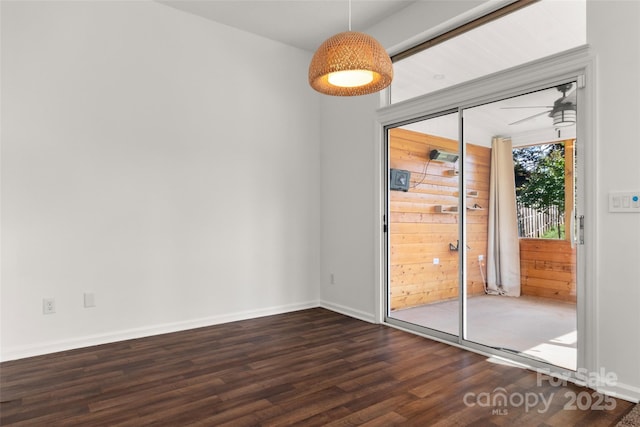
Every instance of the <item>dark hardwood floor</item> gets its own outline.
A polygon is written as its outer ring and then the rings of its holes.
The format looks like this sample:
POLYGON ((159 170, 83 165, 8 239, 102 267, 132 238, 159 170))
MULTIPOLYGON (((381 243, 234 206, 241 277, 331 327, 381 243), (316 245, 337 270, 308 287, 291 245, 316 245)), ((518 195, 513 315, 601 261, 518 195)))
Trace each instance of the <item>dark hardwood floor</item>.
POLYGON ((302 311, 7 362, 0 364, 1 425, 74 426, 158 425, 181 426, 275 426, 292 425, 315 426, 335 425, 496 426, 514 425, 535 426, 612 426, 631 409, 632 404, 621 400, 606 401, 610 410, 569 410, 570 396, 587 393, 596 405, 599 395, 571 384, 555 387, 544 381, 538 387, 536 373, 488 362, 486 357, 384 326, 370 324, 322 309, 311 309, 302 311), (508 398, 506 406, 490 404, 501 393, 508 398))

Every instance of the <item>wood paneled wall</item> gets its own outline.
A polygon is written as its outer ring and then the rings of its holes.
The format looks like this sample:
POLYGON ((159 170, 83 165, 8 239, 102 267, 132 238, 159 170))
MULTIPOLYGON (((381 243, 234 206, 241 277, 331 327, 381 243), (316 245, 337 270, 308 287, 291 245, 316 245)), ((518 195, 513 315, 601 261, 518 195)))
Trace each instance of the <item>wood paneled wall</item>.
MULTIPOLYGON (((402 129, 391 129, 389 137, 389 162, 391 168, 409 170, 411 174, 411 187, 408 192, 390 191, 390 277, 391 309, 395 310, 458 297, 458 252, 448 250, 450 242, 455 245, 458 238, 459 213, 437 213, 438 205, 446 209, 458 206, 458 175, 448 175, 454 164, 434 161, 428 162, 430 150, 438 149, 450 152, 458 152, 458 141, 433 136, 402 129), (439 264, 433 264, 433 258, 439 258, 439 264)), ((469 294, 484 294, 484 286, 477 255, 484 255, 486 259, 490 160, 490 148, 468 144, 465 171, 467 182, 467 192, 476 191, 478 196, 466 198, 468 206, 479 205, 483 209, 467 211, 468 277, 469 294)))
POLYGON ((543 297, 568 302, 576 303, 576 252, 568 240, 542 239, 520 239, 521 290, 523 295, 543 297))

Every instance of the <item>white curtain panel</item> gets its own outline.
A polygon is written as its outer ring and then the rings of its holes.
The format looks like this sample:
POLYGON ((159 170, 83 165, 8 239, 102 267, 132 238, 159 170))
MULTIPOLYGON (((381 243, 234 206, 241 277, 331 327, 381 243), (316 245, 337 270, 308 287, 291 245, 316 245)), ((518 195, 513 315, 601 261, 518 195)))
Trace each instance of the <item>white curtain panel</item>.
POLYGON ((489 293, 518 297, 521 293, 520 274, 520 262, 518 230, 515 191, 514 168, 512 153, 512 141, 508 138, 495 137, 492 141, 489 202, 488 252, 487 257, 487 286, 489 293))

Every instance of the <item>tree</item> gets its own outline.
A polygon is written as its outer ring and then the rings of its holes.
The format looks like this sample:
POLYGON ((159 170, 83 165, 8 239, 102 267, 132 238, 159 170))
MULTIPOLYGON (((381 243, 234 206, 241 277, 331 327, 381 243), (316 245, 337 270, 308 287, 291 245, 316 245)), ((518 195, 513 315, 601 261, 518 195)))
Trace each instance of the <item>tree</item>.
POLYGON ((519 193, 520 189, 527 181, 532 172, 536 169, 541 161, 551 153, 554 151, 559 151, 564 158, 564 143, 556 143, 554 144, 544 144, 528 146, 514 149, 513 154, 515 176, 516 192, 519 193))
POLYGON ((558 206, 559 214, 556 223, 558 238, 562 238, 560 226, 562 216, 565 210, 565 182, 564 175, 565 171, 564 150, 557 150, 543 150, 533 153, 528 153, 529 157, 522 157, 531 161, 527 163, 516 163, 516 174, 526 172, 528 176, 519 187, 517 191, 517 200, 525 206, 541 211, 548 215, 553 206, 558 206), (539 155, 546 151, 546 155, 539 155))

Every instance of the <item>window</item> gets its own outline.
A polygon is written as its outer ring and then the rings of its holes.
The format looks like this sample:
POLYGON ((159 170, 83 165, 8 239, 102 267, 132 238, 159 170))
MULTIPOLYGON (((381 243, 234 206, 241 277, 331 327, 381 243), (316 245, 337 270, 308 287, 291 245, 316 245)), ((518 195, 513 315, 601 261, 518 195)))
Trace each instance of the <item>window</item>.
POLYGON ((391 104, 429 93, 573 48, 586 44, 586 4, 584 0, 559 1, 549 0, 535 2, 521 1, 501 9, 516 10, 499 17, 469 30, 464 30, 464 26, 438 37, 415 48, 394 56, 394 80, 391 86, 391 104))

